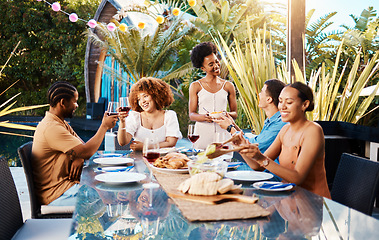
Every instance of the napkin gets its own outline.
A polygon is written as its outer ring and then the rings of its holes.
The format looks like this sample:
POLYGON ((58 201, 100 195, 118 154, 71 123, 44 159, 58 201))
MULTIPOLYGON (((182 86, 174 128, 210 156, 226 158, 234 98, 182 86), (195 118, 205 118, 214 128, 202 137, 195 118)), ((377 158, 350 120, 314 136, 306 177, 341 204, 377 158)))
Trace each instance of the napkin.
POLYGON ((261 187, 259 188, 268 189, 274 189, 285 188, 289 186, 295 186, 295 184, 291 183, 286 184, 282 183, 264 183, 258 187, 261 187))

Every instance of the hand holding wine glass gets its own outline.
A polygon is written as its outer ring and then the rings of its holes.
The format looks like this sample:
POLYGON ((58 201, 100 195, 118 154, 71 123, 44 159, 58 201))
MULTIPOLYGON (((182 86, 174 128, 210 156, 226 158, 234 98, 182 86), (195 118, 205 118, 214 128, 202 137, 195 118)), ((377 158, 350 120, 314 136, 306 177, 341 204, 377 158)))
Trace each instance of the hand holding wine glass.
MULTIPOLYGON (((116 102, 110 101, 108 104, 107 112, 108 116, 113 116, 118 115, 117 108, 118 110, 118 102, 116 102)), ((113 128, 111 128, 110 130, 111 134, 113 132, 113 128)))
POLYGON ((129 112, 131 109, 129 102, 129 98, 127 97, 120 97, 119 102, 119 109, 118 107, 119 118, 121 121, 125 121, 124 120, 129 114, 129 112))

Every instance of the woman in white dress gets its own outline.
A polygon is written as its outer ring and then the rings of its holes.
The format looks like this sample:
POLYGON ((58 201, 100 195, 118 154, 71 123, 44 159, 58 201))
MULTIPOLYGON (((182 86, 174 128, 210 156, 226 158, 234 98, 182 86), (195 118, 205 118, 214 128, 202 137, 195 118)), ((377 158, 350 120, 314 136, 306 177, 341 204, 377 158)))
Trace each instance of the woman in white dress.
POLYGON ((226 112, 229 104, 229 110, 228 114, 234 118, 237 118, 237 109, 236 92, 234 86, 231 82, 224 80, 219 77, 220 73, 220 63, 217 54, 216 46, 211 42, 204 42, 194 47, 191 52, 191 60, 194 67, 199 68, 206 73, 205 77, 195 82, 191 83, 189 91, 189 116, 191 121, 196 121, 195 133, 199 134, 200 138, 194 144, 195 149, 205 149, 207 145, 215 141, 216 132, 219 132, 228 135, 229 133, 225 130, 221 128, 218 124, 213 122, 213 118, 208 114, 214 112, 226 112))
POLYGON ((120 122, 117 137, 118 141, 121 146, 128 144, 133 139, 134 139, 129 147, 134 150, 142 150, 144 139, 149 138, 159 142, 159 148, 167 147, 171 147, 175 146, 178 139, 182 138, 176 113, 171 110, 163 110, 163 108, 170 106, 174 100, 172 92, 169 85, 163 81, 156 78, 148 77, 146 78, 142 78, 131 87, 129 98, 129 102, 132 109, 129 113, 120 111, 119 114, 120 122))

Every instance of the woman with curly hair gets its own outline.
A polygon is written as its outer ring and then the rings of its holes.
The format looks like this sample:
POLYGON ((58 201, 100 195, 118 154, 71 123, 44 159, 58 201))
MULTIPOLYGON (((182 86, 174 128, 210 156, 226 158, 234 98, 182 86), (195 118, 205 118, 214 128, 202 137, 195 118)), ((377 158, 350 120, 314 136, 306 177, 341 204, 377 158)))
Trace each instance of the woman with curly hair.
POLYGON ((128 144, 134 137, 134 140, 129 147, 134 150, 142 150, 144 139, 149 138, 156 140, 161 148, 166 147, 172 147, 176 145, 177 140, 183 136, 180 131, 176 113, 171 110, 163 110, 163 108, 170 106, 174 100, 172 92, 169 85, 163 81, 156 78, 149 77, 145 78, 142 78, 131 87, 129 98, 129 102, 133 111, 128 113, 119 111, 120 122, 117 137, 118 141, 121 146, 128 144))
MULTIPOLYGON (((220 62, 217 56, 217 50, 215 45, 211 42, 204 42, 194 47, 191 52, 191 60, 194 67, 203 70, 207 76, 195 82, 191 83, 189 91, 189 115, 191 120, 196 122, 195 132, 199 134, 200 136, 199 140, 195 142, 194 147, 198 149, 204 149, 211 143, 215 141, 214 136, 218 133, 229 134, 226 130, 222 129, 218 124, 213 122, 213 118, 208 114, 214 112, 226 112, 229 104, 229 110, 228 114, 235 119, 237 116, 237 111, 236 92, 232 83, 220 78, 220 62)), ((228 128, 229 132, 232 129, 228 128)))

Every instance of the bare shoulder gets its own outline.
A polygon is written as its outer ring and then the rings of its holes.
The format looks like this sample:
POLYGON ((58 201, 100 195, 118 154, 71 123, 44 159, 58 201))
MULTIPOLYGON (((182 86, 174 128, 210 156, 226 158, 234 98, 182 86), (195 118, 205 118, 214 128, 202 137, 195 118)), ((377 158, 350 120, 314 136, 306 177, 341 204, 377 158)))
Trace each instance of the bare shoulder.
POLYGON ((309 121, 308 125, 304 131, 304 134, 309 136, 312 137, 321 136, 323 137, 324 135, 322 127, 317 123, 312 121, 309 121))
POLYGON ((234 91, 235 89, 234 84, 230 81, 222 79, 223 82, 226 82, 224 88, 229 91, 230 90, 234 91))
POLYGON ((195 81, 191 83, 190 86, 190 90, 192 90, 196 92, 198 92, 201 88, 199 81, 195 81))

